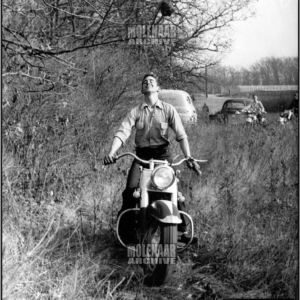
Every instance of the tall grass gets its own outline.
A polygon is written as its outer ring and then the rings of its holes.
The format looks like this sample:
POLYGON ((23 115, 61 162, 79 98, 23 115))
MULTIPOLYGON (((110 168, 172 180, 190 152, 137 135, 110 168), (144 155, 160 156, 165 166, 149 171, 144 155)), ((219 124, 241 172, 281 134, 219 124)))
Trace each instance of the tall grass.
MULTIPOLYGON (((15 155, 9 152, 3 154, 3 199, 2 203, 3 219, 3 299, 181 299, 198 295, 226 298, 298 298, 298 291, 298 126, 297 122, 289 127, 280 127, 274 122, 266 128, 230 127, 203 123, 200 118, 198 126, 187 129, 193 157, 209 160, 202 166, 203 174, 199 177, 182 167, 180 188, 185 196, 189 211, 194 220, 200 247, 193 247, 178 259, 178 267, 169 286, 159 289, 143 287, 141 268, 127 264, 126 252, 117 245, 115 234, 116 215, 121 205, 121 193, 125 185, 127 173, 131 160, 125 159, 110 167, 94 166, 94 156, 89 160, 85 151, 77 152, 76 159, 61 160, 49 176, 58 179, 40 186, 43 191, 38 199, 22 186, 22 166, 15 155)), ((134 142, 132 138, 121 151, 132 151, 134 142)), ((109 149, 106 143, 97 155, 98 160, 109 149)), ((174 153, 180 154, 179 145, 172 142, 174 153)))
MULTIPOLYGON (((298 235, 298 132, 296 123, 294 128, 279 127, 274 123, 265 128, 233 127, 203 126, 202 130, 193 129, 190 136, 198 135, 190 141, 194 156, 205 157, 210 161, 204 169, 203 179, 191 178, 193 190, 192 196, 191 211, 195 212, 195 217, 201 244, 208 248, 212 257, 218 254, 224 255, 225 268, 219 276, 229 276, 237 288, 244 291, 266 289, 273 298, 281 297, 296 298, 298 287, 298 264, 297 259, 298 235)), ((199 261, 203 263, 202 257, 198 257, 199 261)))

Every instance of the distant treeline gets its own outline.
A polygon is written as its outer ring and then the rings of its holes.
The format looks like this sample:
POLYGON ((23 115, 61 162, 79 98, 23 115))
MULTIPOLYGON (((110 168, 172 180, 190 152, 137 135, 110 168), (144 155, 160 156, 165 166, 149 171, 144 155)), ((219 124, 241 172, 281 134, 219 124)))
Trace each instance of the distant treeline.
POLYGON ((268 57, 262 59, 248 68, 236 68, 225 66, 227 67, 220 66, 208 69, 208 93, 223 93, 224 90, 239 86, 263 86, 298 85, 299 80, 298 63, 298 57, 268 57))

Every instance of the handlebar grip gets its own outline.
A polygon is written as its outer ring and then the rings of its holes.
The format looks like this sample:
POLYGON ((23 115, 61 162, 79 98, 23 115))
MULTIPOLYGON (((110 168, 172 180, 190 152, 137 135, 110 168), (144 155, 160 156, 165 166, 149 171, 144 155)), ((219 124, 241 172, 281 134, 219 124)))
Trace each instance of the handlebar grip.
POLYGON ((116 162, 118 158, 119 157, 113 157, 105 156, 103 161, 103 165, 107 166, 108 165, 116 163, 116 162), (111 160, 112 158, 112 162, 111 160))

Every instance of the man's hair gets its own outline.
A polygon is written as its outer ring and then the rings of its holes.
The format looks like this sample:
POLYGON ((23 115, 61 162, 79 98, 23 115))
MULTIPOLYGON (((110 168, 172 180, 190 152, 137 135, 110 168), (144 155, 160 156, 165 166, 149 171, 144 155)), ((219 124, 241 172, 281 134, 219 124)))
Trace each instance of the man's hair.
POLYGON ((145 74, 142 80, 142 84, 143 83, 146 77, 150 76, 154 78, 156 80, 157 84, 158 85, 159 85, 159 81, 158 77, 155 73, 151 72, 150 72, 146 74, 145 74))

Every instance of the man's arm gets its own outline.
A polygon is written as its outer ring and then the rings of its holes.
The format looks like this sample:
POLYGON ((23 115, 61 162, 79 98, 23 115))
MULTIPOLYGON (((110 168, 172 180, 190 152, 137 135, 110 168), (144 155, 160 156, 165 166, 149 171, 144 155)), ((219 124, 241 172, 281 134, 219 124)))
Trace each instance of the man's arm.
POLYGON ((115 163, 115 162, 114 158, 116 153, 120 147, 121 147, 123 143, 120 138, 116 137, 114 137, 109 154, 105 156, 104 161, 104 165, 107 165, 115 163))
POLYGON ((265 109, 261 101, 259 102, 262 112, 265 112, 265 109))
POLYGON ((191 155, 189 145, 188 140, 189 139, 185 138, 181 140, 180 139, 179 143, 182 151, 185 157, 189 156, 190 157, 191 155))
MULTIPOLYGON (((168 122, 173 131, 175 132, 176 136, 176 141, 180 142, 181 141, 188 138, 184 128, 180 117, 178 113, 175 108, 171 105, 170 105, 166 108, 168 108, 167 112, 169 115, 168 122)), ((184 152, 183 148, 181 147, 182 151, 184 152)), ((186 140, 187 144, 187 148, 188 147, 188 143, 186 140)), ((183 146, 184 147, 185 143, 183 146)), ((180 145, 181 146, 181 142, 180 145)))
POLYGON ((121 125, 115 135, 111 146, 109 154, 105 156, 104 160, 104 164, 106 165, 115 163, 114 157, 119 148, 123 145, 129 136, 130 136, 133 125, 134 126, 136 118, 136 108, 130 111, 130 112, 123 121, 121 125))
POLYGON ((111 146, 111 147, 110 151, 108 155, 111 156, 115 156, 116 153, 122 145, 123 144, 121 140, 117 137, 114 137, 113 142, 111 146))
MULTIPOLYGON (((188 140, 189 139, 185 138, 179 141, 182 151, 186 158, 187 157, 191 157, 191 155, 188 140)), ((196 175, 201 175, 200 166, 193 160, 188 160, 186 163, 188 168, 193 170, 198 174, 196 175)))

